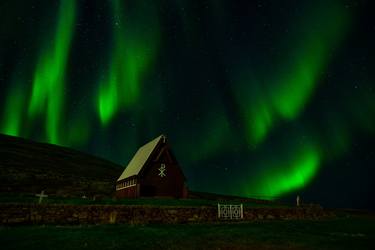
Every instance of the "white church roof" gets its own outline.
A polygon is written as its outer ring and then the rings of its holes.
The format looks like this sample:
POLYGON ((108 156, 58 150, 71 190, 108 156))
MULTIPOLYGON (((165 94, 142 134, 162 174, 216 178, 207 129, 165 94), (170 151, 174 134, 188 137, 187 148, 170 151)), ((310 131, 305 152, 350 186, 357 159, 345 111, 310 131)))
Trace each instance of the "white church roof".
POLYGON ((158 144, 160 140, 161 140, 166 137, 164 135, 160 135, 160 136, 149 142, 138 149, 138 150, 121 175, 118 179, 117 181, 119 181, 135 175, 138 175, 144 165, 158 144))

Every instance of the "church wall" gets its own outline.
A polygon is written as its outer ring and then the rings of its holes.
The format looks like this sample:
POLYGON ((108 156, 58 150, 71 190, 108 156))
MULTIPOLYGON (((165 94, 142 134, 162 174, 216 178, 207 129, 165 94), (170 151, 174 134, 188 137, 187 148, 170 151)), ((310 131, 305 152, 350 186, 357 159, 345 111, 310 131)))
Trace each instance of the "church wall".
POLYGON ((119 198, 136 198, 138 197, 138 193, 137 191, 138 187, 137 186, 139 185, 135 185, 135 186, 130 187, 119 190, 116 191, 116 197, 119 198))
POLYGON ((144 188, 141 187, 141 196, 142 195, 146 194, 142 191, 149 189, 150 196, 163 196, 182 197, 183 195, 184 182, 184 178, 179 168, 176 164, 170 163, 165 163, 165 171, 160 171, 161 166, 162 168, 161 162, 152 162, 150 166, 142 175, 141 184, 144 188), (165 174, 165 176, 162 175, 165 174))

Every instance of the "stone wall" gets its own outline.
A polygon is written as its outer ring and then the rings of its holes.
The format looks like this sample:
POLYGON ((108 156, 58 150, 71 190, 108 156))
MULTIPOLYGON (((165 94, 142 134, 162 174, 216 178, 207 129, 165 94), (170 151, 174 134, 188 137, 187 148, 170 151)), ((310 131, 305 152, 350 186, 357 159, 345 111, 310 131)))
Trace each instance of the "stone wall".
MULTIPOLYGON (((57 224, 61 225, 68 224, 105 224, 126 223, 135 224, 158 223, 188 223, 211 222, 219 221, 217 217, 217 207, 167 207, 145 206, 111 205, 71 205, 49 204, 12 204, 0 204, 0 221, 2 225, 29 224, 57 224)), ((292 208, 248 208, 244 207, 244 220, 299 219, 318 219, 334 215, 318 207, 292 208)))

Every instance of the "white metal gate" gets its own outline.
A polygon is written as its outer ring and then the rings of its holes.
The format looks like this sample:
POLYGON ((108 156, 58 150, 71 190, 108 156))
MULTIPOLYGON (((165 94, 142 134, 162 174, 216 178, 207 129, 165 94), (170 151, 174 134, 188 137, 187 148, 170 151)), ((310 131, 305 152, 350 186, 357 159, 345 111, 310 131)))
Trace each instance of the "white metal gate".
POLYGON ((243 204, 237 205, 232 205, 218 204, 218 218, 221 219, 243 219, 243 204))

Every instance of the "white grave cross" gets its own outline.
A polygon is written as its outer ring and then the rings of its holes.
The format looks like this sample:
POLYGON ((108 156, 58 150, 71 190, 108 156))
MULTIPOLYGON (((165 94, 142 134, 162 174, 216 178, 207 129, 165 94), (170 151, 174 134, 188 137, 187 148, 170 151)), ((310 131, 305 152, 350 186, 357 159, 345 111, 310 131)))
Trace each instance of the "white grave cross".
POLYGON ((37 203, 41 204, 41 203, 43 199, 43 198, 47 198, 49 196, 45 194, 44 191, 45 190, 41 191, 41 193, 39 194, 34 195, 38 197, 39 197, 39 202, 37 203))

